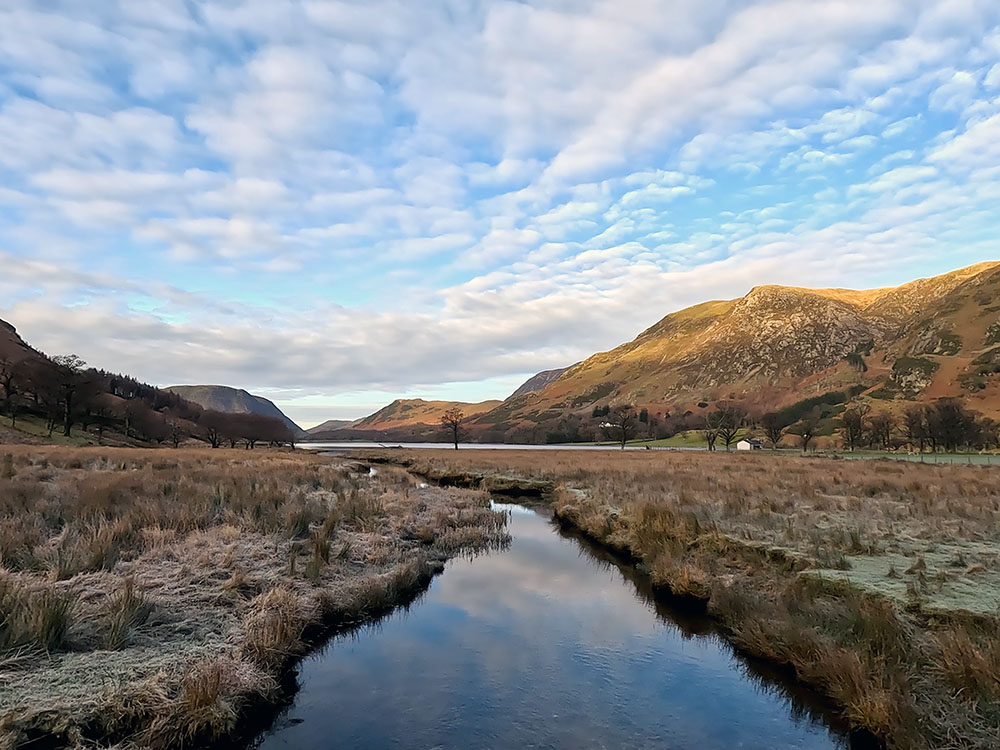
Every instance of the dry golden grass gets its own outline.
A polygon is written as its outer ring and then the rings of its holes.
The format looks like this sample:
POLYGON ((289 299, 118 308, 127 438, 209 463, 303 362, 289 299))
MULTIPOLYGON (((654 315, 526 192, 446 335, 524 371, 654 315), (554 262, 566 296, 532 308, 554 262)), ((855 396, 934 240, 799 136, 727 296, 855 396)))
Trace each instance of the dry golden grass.
POLYGON ((733 643, 744 652, 790 667, 800 679, 830 696, 854 728, 868 730, 896 748, 997 748, 1000 726, 1000 471, 988 467, 905 464, 889 462, 703 453, 443 450, 379 454, 381 460, 401 461, 419 474, 453 483, 544 488, 557 516, 600 542, 638 560, 655 584, 706 609, 722 623, 733 643))
POLYGON ((276 698, 278 678, 328 628, 346 626, 380 614, 419 590, 449 556, 505 541, 504 516, 491 511, 486 493, 418 486, 405 471, 386 469, 374 475, 356 464, 298 452, 96 449, 8 446, 0 449, 0 747, 46 733, 69 745, 173 748, 199 746, 232 733, 251 704, 276 698))

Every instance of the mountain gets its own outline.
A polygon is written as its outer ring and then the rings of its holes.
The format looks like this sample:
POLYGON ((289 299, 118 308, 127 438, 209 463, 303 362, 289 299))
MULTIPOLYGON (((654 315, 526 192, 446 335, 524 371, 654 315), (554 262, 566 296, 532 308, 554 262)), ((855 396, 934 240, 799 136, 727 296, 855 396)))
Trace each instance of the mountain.
POLYGON ((183 385, 181 386, 171 386, 165 389, 205 408, 226 413, 248 413, 281 419, 298 437, 307 433, 303 430, 282 412, 268 399, 254 395, 244 390, 221 385, 183 385))
POLYGON ((501 401, 493 400, 476 403, 445 401, 429 401, 418 399, 399 399, 369 416, 356 421, 352 427, 359 429, 371 429, 380 430, 423 425, 438 426, 443 415, 451 409, 459 409, 468 417, 485 413, 500 405, 501 401))
POLYGON ((541 390, 559 378, 565 372, 571 368, 565 367, 540 372, 530 378, 515 390, 508 398, 512 398, 541 390))
POLYGON ((315 427, 310 432, 310 439, 357 439, 405 441, 440 440, 444 436, 440 424, 441 417, 450 409, 459 408, 468 420, 491 411, 502 404, 498 399, 476 403, 445 401, 430 401, 418 399, 398 399, 367 417, 355 421, 346 427, 322 431, 315 427))
POLYGON ((16 361, 31 357, 44 357, 41 353, 31 347, 22 339, 13 326, 5 321, 0 320, 0 359, 16 361))
POLYGON ((335 430, 347 428, 351 426, 354 422, 354 420, 328 420, 311 428, 306 429, 305 432, 311 435, 328 432, 335 430))
POLYGON ((568 421, 588 420, 596 408, 626 402, 660 416, 695 415, 719 401, 737 401, 757 412, 784 407, 826 393, 844 392, 887 402, 887 408, 944 396, 960 397, 972 408, 990 416, 1000 416, 1000 334, 1000 262, 989 262, 897 287, 871 290, 809 289, 768 285, 755 287, 741 299, 707 302, 670 314, 626 344, 595 355, 570 368, 539 390, 519 390, 500 406, 470 423, 484 438, 537 441, 559 433, 568 421))

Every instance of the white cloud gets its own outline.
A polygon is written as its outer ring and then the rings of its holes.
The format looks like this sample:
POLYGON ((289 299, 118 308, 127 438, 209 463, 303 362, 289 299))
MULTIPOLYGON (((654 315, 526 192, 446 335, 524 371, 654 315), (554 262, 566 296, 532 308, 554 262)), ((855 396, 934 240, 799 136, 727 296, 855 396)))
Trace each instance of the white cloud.
POLYGON ((38 4, 12 0, 0 13, 0 241, 5 311, 36 342, 56 352, 86 340, 89 359, 154 380, 208 380, 334 394, 371 387, 393 392, 448 380, 467 382, 563 364, 630 337, 674 306, 741 293, 758 282, 877 284, 988 257, 1000 164, 997 89, 1000 64, 1000 5, 969 0, 750 0, 677 0, 667 13, 660 2, 435 3, 261 0, 201 3, 158 0, 154 8, 109 2, 38 4), (442 344, 463 352, 462 362, 442 361, 442 344))

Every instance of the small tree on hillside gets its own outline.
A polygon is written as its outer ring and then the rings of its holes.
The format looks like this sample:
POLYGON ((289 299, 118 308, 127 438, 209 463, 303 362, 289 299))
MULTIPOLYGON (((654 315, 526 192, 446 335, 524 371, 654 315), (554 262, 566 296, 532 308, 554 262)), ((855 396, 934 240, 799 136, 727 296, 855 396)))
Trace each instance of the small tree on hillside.
POLYGON ((462 429, 462 424, 465 418, 464 412, 459 407, 453 407, 445 412, 440 418, 440 422, 443 428, 450 434, 455 450, 458 450, 462 429))

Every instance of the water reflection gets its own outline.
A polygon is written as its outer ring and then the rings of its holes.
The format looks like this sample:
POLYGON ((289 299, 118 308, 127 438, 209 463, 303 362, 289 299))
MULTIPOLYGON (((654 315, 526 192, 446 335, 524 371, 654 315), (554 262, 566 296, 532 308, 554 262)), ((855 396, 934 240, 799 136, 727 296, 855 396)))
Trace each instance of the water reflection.
POLYGON ((292 704, 256 746, 264 749, 366 747, 433 748, 506 747, 551 748, 846 748, 844 740, 825 725, 816 706, 783 686, 765 671, 734 656, 705 620, 673 612, 656 600, 644 579, 584 542, 561 533, 543 516, 519 506, 501 506, 510 511, 513 542, 506 551, 452 563, 413 606, 353 635, 334 639, 325 650, 303 662, 299 690, 292 704))

